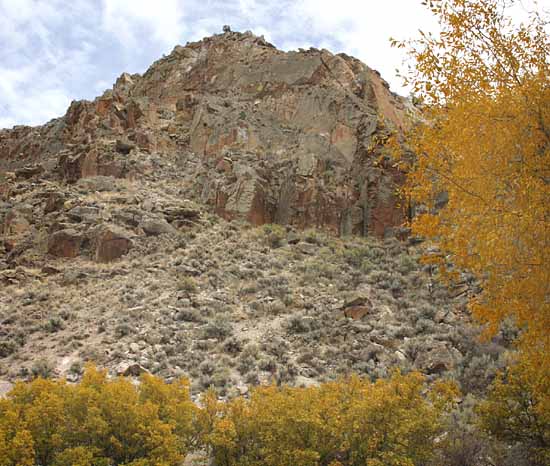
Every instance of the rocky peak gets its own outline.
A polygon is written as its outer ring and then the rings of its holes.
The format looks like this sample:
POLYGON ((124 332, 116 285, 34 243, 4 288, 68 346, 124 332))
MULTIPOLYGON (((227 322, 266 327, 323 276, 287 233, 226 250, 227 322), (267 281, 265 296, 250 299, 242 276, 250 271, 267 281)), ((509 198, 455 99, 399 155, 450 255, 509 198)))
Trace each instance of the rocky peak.
POLYGON ((385 162, 383 144, 391 129, 401 130, 407 125, 407 114, 411 109, 407 101, 391 92, 378 73, 351 56, 315 49, 286 52, 278 50, 264 39, 249 32, 232 32, 226 27, 225 32, 174 48, 172 52, 154 63, 143 75, 123 73, 111 89, 93 101, 73 101, 64 117, 37 128, 21 127, 0 131, 0 164, 8 170, 39 163, 49 176, 73 183, 82 178, 97 176, 137 179, 144 176, 163 178, 164 174, 158 165, 169 164, 169 175, 180 177, 182 195, 206 205, 225 219, 243 218, 255 224, 270 223, 292 224, 298 227, 322 227, 341 234, 351 233, 384 235, 392 232, 403 222, 403 212, 395 195, 395 189, 403 175, 385 162))

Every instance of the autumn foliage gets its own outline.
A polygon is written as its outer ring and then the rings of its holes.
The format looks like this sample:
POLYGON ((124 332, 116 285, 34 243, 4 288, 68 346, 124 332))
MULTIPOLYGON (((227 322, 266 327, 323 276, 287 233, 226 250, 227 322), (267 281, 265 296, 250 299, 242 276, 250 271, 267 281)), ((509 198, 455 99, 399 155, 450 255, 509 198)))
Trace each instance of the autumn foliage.
POLYGON ((484 430, 498 439, 510 444, 520 443, 524 445, 533 465, 550 465, 550 355, 537 351, 523 350, 515 364, 511 365, 505 373, 501 374, 493 384, 487 398, 480 403, 477 410, 481 426, 484 430))
POLYGON ((529 345, 550 331, 550 40, 541 17, 533 14, 527 23, 516 26, 506 15, 506 2, 498 0, 434 0, 427 3, 440 20, 442 31, 439 37, 423 34, 419 40, 395 45, 407 48, 415 65, 408 78, 414 92, 425 104, 423 119, 408 136, 407 142, 416 156, 402 161, 409 173, 405 194, 418 206, 424 206, 412 223, 416 233, 436 241, 441 251, 440 263, 451 261, 455 266, 474 272, 482 283, 483 293, 472 302, 472 310, 492 334, 505 317, 512 317, 520 327, 528 328, 529 345))
POLYGON ((273 386, 260 388, 254 391, 250 400, 236 399, 228 403, 218 403, 212 395, 206 400, 204 413, 208 423, 206 441, 217 466, 241 465, 291 466, 296 465, 349 465, 390 466, 424 464, 432 456, 434 439, 440 431, 441 412, 450 405, 456 393, 453 385, 442 383, 432 388, 430 401, 423 394, 425 387, 423 378, 418 372, 405 376, 396 373, 391 379, 372 382, 357 377, 306 389, 285 387, 281 389, 273 386))
POLYGON ((422 109, 421 118, 404 140, 409 150, 397 160, 409 174, 404 193, 418 213, 412 221, 413 232, 436 243, 439 252, 426 259, 439 265, 443 276, 452 279, 455 274, 447 265, 474 272, 483 291, 471 301, 471 309, 491 337, 505 319, 511 319, 521 330, 519 359, 497 379, 479 410, 481 423, 486 431, 511 444, 520 443, 529 447, 533 464, 550 464, 550 194, 550 40, 547 30, 548 20, 533 12, 523 24, 515 24, 507 14, 508 8, 519 2, 499 0, 428 0, 423 3, 440 19, 441 33, 436 36, 422 33, 418 40, 393 44, 407 50, 414 64, 407 78, 422 109))
POLYGON ((137 387, 129 380, 123 378, 108 380, 106 372, 89 367, 79 385, 69 385, 63 381, 44 380, 40 378, 28 383, 19 382, 5 400, 0 400, 0 466, 11 466, 53 465, 60 466, 103 466, 118 464, 137 466, 168 465, 180 464, 193 440, 192 419, 197 409, 190 399, 187 382, 183 380, 168 385, 156 377, 145 375, 137 387))
POLYGON ((40 378, 28 383, 19 382, 6 399, 0 400, 0 466, 71 466, 99 466, 108 465, 159 466, 180 465, 190 449, 204 449, 214 459, 216 465, 362 465, 379 466, 423 464, 431 457, 434 439, 441 431, 441 413, 452 405, 456 390, 452 384, 440 383, 432 387, 427 395, 423 377, 418 372, 407 375, 395 374, 390 380, 380 380, 375 383, 356 377, 311 388, 283 388, 272 386, 257 388, 249 400, 238 398, 228 402, 218 402, 213 392, 206 394, 201 409, 190 401, 187 382, 183 380, 168 384, 153 376, 144 375, 138 386, 123 378, 108 379, 105 372, 88 367, 81 383, 75 385, 40 378))

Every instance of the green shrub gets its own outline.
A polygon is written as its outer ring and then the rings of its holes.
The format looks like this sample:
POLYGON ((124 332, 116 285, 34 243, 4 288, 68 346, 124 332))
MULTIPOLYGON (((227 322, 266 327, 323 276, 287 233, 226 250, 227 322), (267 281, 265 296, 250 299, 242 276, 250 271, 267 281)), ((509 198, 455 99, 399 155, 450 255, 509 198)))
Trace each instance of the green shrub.
POLYGON ((8 356, 14 353, 17 349, 17 345, 13 340, 9 339, 5 340, 0 341, 0 358, 3 358, 8 356))
POLYGON ((181 291, 185 292, 189 294, 193 294, 197 293, 198 289, 195 279, 189 276, 184 276, 179 280, 178 285, 178 290, 181 291))
POLYGON ((221 316, 217 316, 216 318, 206 324, 204 328, 204 338, 214 338, 222 341, 226 338, 232 334, 233 330, 231 324, 228 319, 221 316))
POLYGON ((286 229, 280 225, 272 224, 267 224, 263 226, 263 231, 267 241, 268 245, 272 248, 278 248, 283 246, 285 240, 287 235, 286 229))
POLYGON ((50 362, 43 359, 39 359, 41 360, 36 361, 31 368, 31 373, 34 378, 40 377, 44 379, 47 379, 52 376, 54 369, 50 362))
POLYGON ((49 333, 54 333, 63 329, 64 328, 64 324, 62 319, 61 318, 56 316, 49 319, 48 320, 44 326, 45 331, 49 333))

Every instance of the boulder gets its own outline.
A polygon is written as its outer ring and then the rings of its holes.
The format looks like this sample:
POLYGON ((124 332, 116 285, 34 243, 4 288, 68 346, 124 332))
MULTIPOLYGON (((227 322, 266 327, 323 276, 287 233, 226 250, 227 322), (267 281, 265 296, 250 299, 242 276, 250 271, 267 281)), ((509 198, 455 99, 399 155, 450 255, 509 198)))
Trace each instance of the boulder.
POLYGON ((98 220, 100 213, 99 208, 94 206, 77 206, 67 211, 67 216, 72 220, 77 222, 94 223, 98 220))
POLYGON ((295 246, 297 250, 303 254, 308 255, 313 255, 317 252, 318 248, 319 247, 314 244, 313 244, 302 242, 300 242, 295 246))
POLYGON ((40 165, 30 165, 32 166, 27 166, 23 168, 17 169, 15 171, 15 175, 17 179, 29 179, 44 172, 44 168, 40 165))
POLYGON ((127 155, 136 147, 135 144, 125 141, 118 139, 116 142, 116 148, 117 152, 127 155))
POLYGON ((454 368, 460 357, 460 354, 457 350, 451 351, 444 342, 434 342, 419 352, 414 362, 416 368, 427 374, 434 374, 438 375, 454 368))
POLYGON ((149 371, 139 364, 135 362, 130 362, 126 361, 119 364, 116 369, 116 374, 119 376, 134 377, 138 377, 144 373, 149 373, 149 371))
POLYGON ((110 262, 119 258, 128 253, 132 246, 132 241, 128 232, 114 225, 108 225, 100 228, 95 237, 95 260, 98 262, 110 262))
POLYGON ((80 253, 84 238, 79 232, 74 229, 62 229, 51 234, 48 240, 48 253, 54 256, 72 258, 77 257, 80 253))
POLYGON ((146 219, 139 225, 143 230, 147 236, 157 236, 163 234, 168 234, 172 233, 176 231, 166 220, 162 219, 146 219))
POLYGON ((71 183, 77 182, 80 179, 101 176, 120 178, 126 176, 126 159, 118 153, 113 151, 107 146, 100 145, 92 147, 87 147, 75 148, 70 151, 63 153, 59 156, 58 168, 65 180, 71 183))
POLYGON ((20 235, 26 233, 29 229, 31 225, 28 219, 23 216, 22 213, 14 210, 10 210, 7 214, 4 220, 3 229, 3 234, 7 236, 12 235, 20 235))
POLYGON ((159 209, 162 213, 167 221, 177 226, 196 221, 200 219, 201 212, 197 206, 189 201, 182 201, 177 203, 165 205, 159 209))
POLYGON ((62 193, 58 192, 52 192, 47 195, 46 199, 46 203, 44 209, 44 213, 46 214, 60 210, 63 206, 65 201, 65 197, 62 193))
POLYGON ((95 176, 79 179, 76 185, 82 190, 87 192, 91 192, 98 191, 96 192, 113 191, 116 186, 114 176, 101 176, 97 175, 99 176, 95 176))
POLYGON ((346 317, 351 318, 354 320, 359 320, 368 314, 373 310, 372 302, 369 297, 361 295, 354 298, 345 302, 341 309, 346 317))

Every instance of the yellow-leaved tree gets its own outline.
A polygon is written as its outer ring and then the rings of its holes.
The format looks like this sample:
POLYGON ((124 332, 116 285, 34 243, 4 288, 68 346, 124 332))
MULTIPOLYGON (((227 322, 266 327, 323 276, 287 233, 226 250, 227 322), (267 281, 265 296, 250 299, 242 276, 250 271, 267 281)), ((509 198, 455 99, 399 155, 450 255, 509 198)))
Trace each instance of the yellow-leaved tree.
POLYGON ((423 33, 419 40, 395 44, 406 48, 416 64, 407 79, 414 91, 425 103, 423 122, 415 126, 406 140, 415 154, 414 160, 408 160, 408 181, 406 193, 415 204, 426 206, 426 211, 414 219, 412 227, 416 233, 436 240, 443 254, 447 254, 455 265, 474 272, 481 281, 484 292, 471 304, 475 315, 494 332, 505 317, 512 316, 520 326, 527 326, 531 342, 548 336, 550 324, 550 42, 542 16, 533 14, 526 24, 514 25, 507 15, 504 0, 433 0, 426 3, 439 18, 442 30, 438 37, 423 33), (442 193, 448 200, 443 208, 436 212, 434 208, 442 193))
POLYGON ((181 464, 195 440, 196 432, 193 423, 198 409, 190 399, 188 382, 182 379, 168 384, 153 376, 144 375, 138 387, 125 378, 109 379, 106 372, 88 366, 80 384, 70 385, 62 381, 46 380, 39 378, 27 383, 19 382, 4 399, 0 399, 0 466, 108 466, 113 464, 129 466, 176 466, 181 464))
POLYGON ((550 43, 546 21, 541 12, 531 12, 521 24, 511 20, 509 9, 523 6, 512 0, 428 0, 423 3, 439 18, 441 32, 436 35, 422 33, 418 40, 393 43, 407 50, 414 64, 406 78, 422 105, 421 119, 407 135, 406 143, 414 154, 398 160, 409 174, 404 192, 418 212, 412 223, 413 232, 435 242, 440 252, 431 258, 445 271, 445 265, 451 263, 476 275, 483 290, 470 302, 472 310, 490 336, 495 333, 504 319, 512 318, 521 330, 519 362, 495 383, 481 412, 488 431, 503 439, 522 441, 536 448, 535 456, 544 463, 550 456, 550 382, 550 43), (515 413, 511 422, 506 423, 506 413, 515 413))
POLYGON ((452 406, 458 393, 454 384, 441 381, 428 389, 430 401, 425 395, 427 389, 423 375, 416 373, 404 375, 397 372, 388 380, 381 379, 374 382, 354 376, 349 379, 326 383, 318 387, 297 388, 269 386, 255 388, 249 400, 239 398, 220 404, 212 392, 203 400, 204 407, 199 416, 204 434, 204 443, 217 466, 318 466, 360 466, 411 466, 426 463, 433 455, 435 439, 442 434, 441 415, 452 406))

